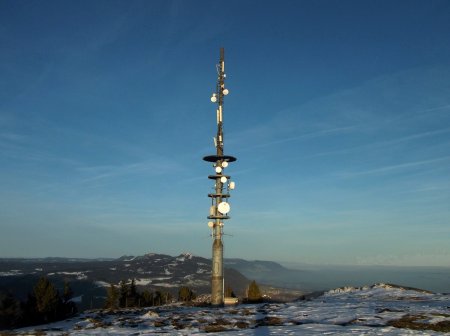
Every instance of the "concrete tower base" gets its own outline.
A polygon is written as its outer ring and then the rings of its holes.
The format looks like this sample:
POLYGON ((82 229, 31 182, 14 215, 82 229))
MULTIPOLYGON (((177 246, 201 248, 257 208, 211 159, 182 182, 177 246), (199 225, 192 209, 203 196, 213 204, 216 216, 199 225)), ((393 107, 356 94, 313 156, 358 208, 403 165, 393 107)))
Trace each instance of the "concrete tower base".
POLYGON ((215 306, 222 306, 224 303, 224 287, 223 264, 223 244, 221 239, 215 239, 213 244, 212 251, 213 257, 212 262, 211 295, 211 304, 215 306))

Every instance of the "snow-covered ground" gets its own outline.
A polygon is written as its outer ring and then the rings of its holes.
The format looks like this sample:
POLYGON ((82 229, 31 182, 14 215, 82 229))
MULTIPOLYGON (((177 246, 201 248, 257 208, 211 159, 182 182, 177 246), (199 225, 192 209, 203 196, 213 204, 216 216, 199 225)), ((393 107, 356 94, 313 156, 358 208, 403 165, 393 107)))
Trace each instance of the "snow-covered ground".
POLYGON ((442 335, 446 333, 430 330, 441 326, 450 328, 450 296, 399 288, 382 284, 360 288, 351 287, 330 291, 312 300, 287 303, 273 303, 233 306, 222 308, 203 308, 174 305, 145 309, 123 310, 114 312, 100 311, 86 313, 69 320, 44 326, 17 330, 19 335, 24 335, 40 330, 48 335, 59 335, 66 332, 72 335, 190 335, 216 331, 223 335, 442 335), (423 330, 403 328, 406 324, 423 330))

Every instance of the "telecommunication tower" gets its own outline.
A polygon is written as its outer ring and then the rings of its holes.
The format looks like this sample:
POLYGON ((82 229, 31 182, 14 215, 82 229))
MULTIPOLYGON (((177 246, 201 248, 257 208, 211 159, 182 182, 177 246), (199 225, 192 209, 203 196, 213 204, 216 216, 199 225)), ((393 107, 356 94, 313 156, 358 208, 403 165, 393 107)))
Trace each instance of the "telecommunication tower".
POLYGON ((229 191, 235 189, 235 183, 230 180, 230 176, 225 174, 225 170, 231 162, 237 161, 235 157, 224 154, 223 115, 224 97, 230 92, 225 87, 225 77, 224 48, 220 48, 220 62, 216 65, 218 76, 216 90, 211 97, 211 102, 217 104, 216 116, 217 118, 217 133, 214 139, 214 145, 216 149, 216 155, 205 156, 202 160, 213 163, 214 174, 207 177, 215 182, 212 193, 207 194, 211 199, 211 205, 208 218, 209 220, 208 225, 212 231, 213 244, 212 247, 212 267, 211 290, 211 304, 217 306, 224 305, 224 283, 223 260, 223 243, 222 239, 223 233, 224 221, 230 218, 228 214, 230 210, 230 206, 228 200, 230 196, 229 191))

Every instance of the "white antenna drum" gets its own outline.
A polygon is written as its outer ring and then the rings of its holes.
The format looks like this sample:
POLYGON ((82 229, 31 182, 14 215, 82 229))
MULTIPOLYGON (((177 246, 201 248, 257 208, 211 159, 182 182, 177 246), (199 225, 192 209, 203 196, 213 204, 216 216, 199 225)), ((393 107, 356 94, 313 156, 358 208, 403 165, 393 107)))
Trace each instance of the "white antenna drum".
POLYGON ((222 202, 220 203, 219 203, 218 207, 218 211, 222 214, 227 214, 230 210, 230 205, 226 202, 222 202))

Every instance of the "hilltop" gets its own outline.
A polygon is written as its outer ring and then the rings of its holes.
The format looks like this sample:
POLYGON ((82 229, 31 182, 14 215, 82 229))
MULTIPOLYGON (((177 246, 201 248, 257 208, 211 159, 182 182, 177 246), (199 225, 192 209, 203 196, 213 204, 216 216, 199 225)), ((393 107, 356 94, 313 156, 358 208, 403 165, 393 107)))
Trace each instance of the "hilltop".
POLYGON ((48 335, 59 335, 64 332, 73 335, 146 335, 163 334, 182 335, 201 334, 207 332, 222 331, 221 335, 290 335, 294 334, 309 335, 337 334, 354 335, 442 335, 450 330, 450 316, 447 311, 450 304, 450 295, 430 293, 426 291, 407 289, 400 286, 384 284, 378 284, 370 286, 341 288, 329 291, 313 299, 284 303, 273 303, 242 305, 217 309, 183 306, 174 304, 156 308, 119 310, 115 311, 100 310, 87 312, 72 319, 48 325, 17 330, 14 334, 24 335, 36 332, 48 335))

